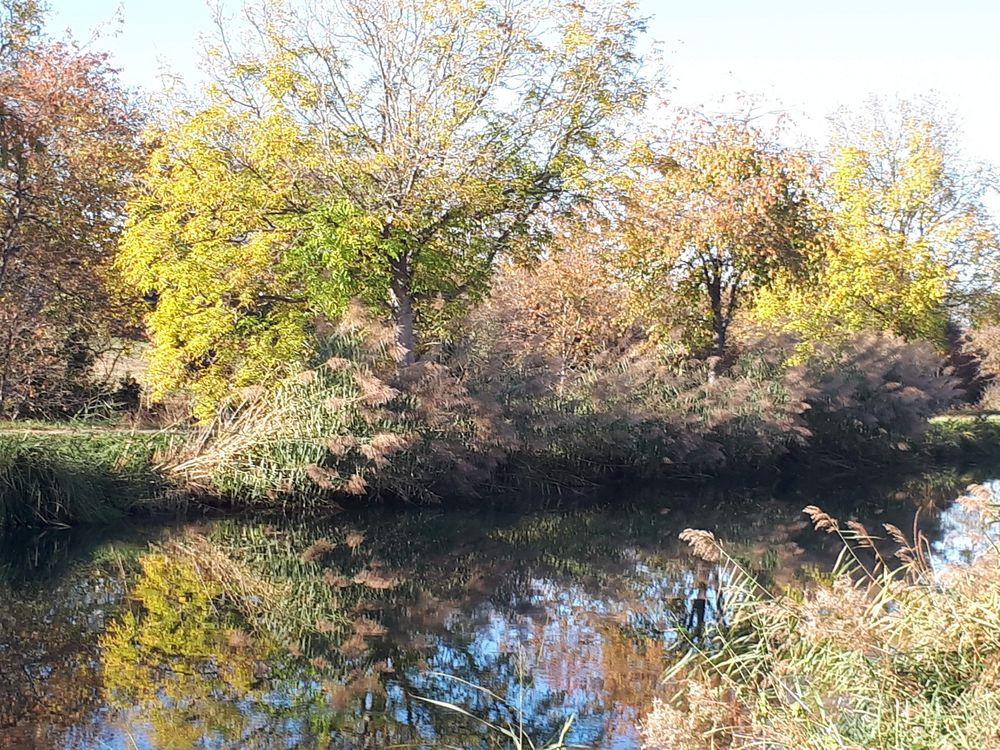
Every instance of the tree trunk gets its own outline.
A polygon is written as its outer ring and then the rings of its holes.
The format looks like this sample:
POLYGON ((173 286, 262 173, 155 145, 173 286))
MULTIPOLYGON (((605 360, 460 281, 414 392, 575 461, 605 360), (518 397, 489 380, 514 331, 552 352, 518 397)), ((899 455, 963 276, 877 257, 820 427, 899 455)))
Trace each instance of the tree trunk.
POLYGON ((404 352, 401 362, 402 365, 410 365, 416 362, 416 314, 413 297, 410 288, 410 281, 407 262, 403 259, 393 263, 393 277, 391 285, 392 303, 396 325, 397 342, 402 348, 404 352))
POLYGON ((710 354, 708 361, 709 368, 708 377, 709 382, 713 382, 720 372, 725 355, 727 346, 728 323, 723 308, 721 279, 713 279, 708 286, 711 309, 712 339, 710 354))

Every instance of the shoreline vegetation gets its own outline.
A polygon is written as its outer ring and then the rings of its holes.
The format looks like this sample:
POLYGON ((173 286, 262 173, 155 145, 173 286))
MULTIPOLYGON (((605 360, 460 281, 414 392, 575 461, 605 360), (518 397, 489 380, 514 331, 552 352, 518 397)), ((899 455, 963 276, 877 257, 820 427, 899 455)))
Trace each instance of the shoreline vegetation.
MULTIPOLYGON (((193 451, 192 444, 203 446, 207 440, 205 430, 139 430, 109 425, 92 426, 36 423, 29 428, 0 423, 0 528, 58 526, 110 522, 129 516, 151 516, 191 507, 218 512, 273 511, 334 512, 353 503, 371 502, 372 496, 320 484, 308 494, 262 484, 260 479, 221 474, 221 481, 204 471, 206 457, 193 451)), ((464 484, 463 494, 411 497, 389 492, 377 498, 390 503, 444 503, 461 507, 490 505, 490 495, 507 499, 524 494, 545 503, 555 497, 585 499, 611 484, 655 481, 665 487, 715 483, 765 487, 790 482, 817 470, 833 479, 849 474, 863 478, 884 472, 904 475, 936 465, 970 466, 1000 459, 1000 416, 992 413, 952 413, 932 418, 923 434, 904 448, 870 443, 863 450, 855 446, 840 454, 802 449, 777 455, 772 462, 720 463, 715 466, 666 464, 655 468, 620 465, 589 466, 593 473, 571 475, 566 464, 547 464, 548 481, 538 466, 525 465, 529 458, 513 454, 478 486, 464 484)), ((281 466, 290 477, 301 471, 305 481, 316 483, 308 467, 281 466)))
POLYGON ((0 0, 0 101, 9 103, 0 142, 0 418, 16 422, 0 434, 0 523, 73 523, 199 499, 232 508, 333 509, 354 498, 440 503, 524 486, 562 493, 618 480, 775 477, 806 467, 835 472, 988 455, 997 443, 991 421, 930 423, 963 404, 988 410, 1000 396, 1000 228, 988 205, 1000 176, 964 154, 953 117, 931 97, 870 101, 832 116, 829 144, 801 146, 790 122, 744 98, 726 112, 682 108, 661 98, 669 89, 660 63, 643 57, 647 24, 634 2, 539 0, 319 4, 246 0, 232 25, 220 15, 203 57, 204 89, 166 92, 156 108, 127 88, 102 53, 47 31, 48 8, 36 0, 0 0), (34 426, 77 416, 88 419, 50 429, 34 426))
POLYGON ((873 532, 853 520, 843 524, 814 505, 804 509, 818 532, 838 536, 843 551, 833 570, 818 572, 812 586, 801 590, 771 591, 760 585, 751 571, 708 531, 688 529, 680 535, 695 555, 716 566, 727 583, 725 617, 714 622, 704 634, 688 635, 663 680, 650 713, 642 720, 643 750, 736 750, 763 746, 779 748, 997 748, 1000 695, 997 690, 997 666, 1000 653, 1000 559, 995 535, 1000 507, 991 489, 972 484, 958 503, 981 521, 970 541, 984 551, 968 560, 943 562, 931 558, 928 541, 915 529, 915 538, 890 523, 873 532))
POLYGON ((0 492, 3 524, 65 524, 105 520, 124 513, 171 509, 191 502, 228 509, 335 510, 358 499, 474 503, 491 494, 527 488, 545 494, 579 492, 617 480, 768 481, 803 470, 836 473, 917 466, 926 461, 976 461, 998 455, 1000 420, 988 415, 973 418, 947 415, 961 402, 962 390, 931 345, 884 334, 859 333, 835 347, 817 346, 804 355, 793 339, 767 338, 744 344, 720 373, 697 361, 666 359, 658 349, 628 348, 606 363, 571 372, 537 350, 533 340, 480 332, 445 356, 401 363, 393 329, 356 307, 326 334, 311 365, 270 387, 248 386, 218 407, 212 420, 162 430, 114 428, 114 419, 69 424, 9 423, 0 432, 0 492))
MULTIPOLYGON (((0 529, 110 522, 125 516, 197 509, 325 518, 353 503, 463 504, 462 523, 481 527, 488 507, 585 493, 611 483, 738 482, 749 487, 947 466, 1000 466, 1000 326, 1000 171, 967 154, 956 118, 932 97, 869 100, 831 114, 826 144, 811 143, 783 112, 744 94, 722 106, 679 107, 637 0, 245 0, 218 4, 200 62, 201 89, 166 74, 161 93, 129 89, 94 36, 52 35, 46 0, 0 0, 0 421, 0 487, 0 529)), ((925 544, 887 523, 885 539, 808 507, 815 529, 839 535, 844 562, 809 591, 768 591, 706 530, 681 535, 727 580, 726 616, 661 656, 679 659, 641 730, 648 750, 1000 748, 1000 577, 996 548, 949 578, 927 562, 925 544)), ((165 673, 214 694, 222 676, 260 689, 270 659, 301 658, 286 646, 344 638, 334 672, 319 652, 293 689, 377 682, 396 658, 368 659, 367 641, 387 633, 368 600, 407 584, 363 547, 365 534, 344 528, 336 541, 350 574, 319 566, 336 545, 323 537, 300 549, 262 525, 246 533, 234 523, 226 545, 192 540, 145 553, 122 615, 101 644, 112 698, 127 710, 161 709, 196 734, 219 718, 184 706, 157 684, 165 673), (281 574, 269 581, 247 562, 251 553, 270 554, 281 574)), ((740 498, 739 523, 773 523, 752 489, 740 498)), ((418 604, 459 622, 467 615, 444 590, 418 604)), ((32 638, 59 643, 60 635, 38 608, 27 615, 32 638)), ((980 488, 962 500, 995 522, 995 494, 980 488)), ((16 679, 77 678, 31 664, 16 679)), ((87 594, 87 621, 106 616, 100 598, 87 594)), ((532 745, 512 723, 499 740, 532 745)), ((274 716, 295 703, 260 695, 274 716)), ((584 557, 559 561, 594 579, 584 557)), ((562 750, 571 722, 543 747, 562 750)), ((597 522, 589 529, 610 548, 618 545, 597 522)), ((36 651, 0 642, 0 657, 36 651)), ((564 641, 605 648, 604 635, 564 641)), ((508 563, 523 578, 535 578, 514 554, 508 563)), ((523 534, 561 526, 547 517, 523 534)), ((776 559, 781 550, 764 539, 761 554, 776 559)))

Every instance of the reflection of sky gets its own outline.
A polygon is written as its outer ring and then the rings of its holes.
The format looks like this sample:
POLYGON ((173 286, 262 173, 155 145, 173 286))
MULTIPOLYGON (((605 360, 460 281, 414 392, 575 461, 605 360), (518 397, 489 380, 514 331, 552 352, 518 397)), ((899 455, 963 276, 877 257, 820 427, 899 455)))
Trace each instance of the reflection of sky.
MULTIPOLYGON (((577 716, 568 740, 581 745, 619 750, 638 747, 637 706, 615 704, 606 693, 605 631, 610 627, 652 623, 661 631, 654 635, 665 638, 676 623, 676 613, 665 605, 677 596, 689 604, 702 577, 693 570, 680 570, 676 576, 668 576, 632 553, 633 567, 599 596, 582 585, 545 578, 533 578, 524 604, 532 614, 510 615, 486 603, 470 620, 483 623, 471 632, 463 633, 460 626, 448 634, 450 641, 438 640, 430 668, 435 671, 462 676, 504 696, 526 716, 535 738, 556 730, 569 715, 577 716), (494 665, 504 655, 523 666, 523 677, 514 667, 509 674, 496 674, 494 665), (614 589, 632 594, 626 602, 608 594, 614 589), (477 678, 468 677, 470 665, 477 678)), ((477 712, 494 720, 513 719, 516 715, 497 710, 496 703, 477 690, 445 677, 417 673, 411 677, 421 692, 477 712)), ((708 590, 710 618, 716 594, 708 590)))
MULTIPOLYGON (((581 582, 570 576, 532 575, 527 570, 519 571, 524 584, 515 594, 449 613, 429 636, 430 647, 424 668, 411 669, 404 682, 387 681, 385 713, 414 733, 409 738, 433 747, 447 721, 442 722, 441 709, 412 701, 413 693, 451 702, 501 725, 523 715, 530 735, 536 740, 552 735, 572 713, 576 715, 570 742, 615 750, 637 747, 639 708, 631 703, 616 703, 608 693, 607 679, 638 680, 636 695, 644 698, 656 676, 606 674, 607 629, 630 627, 659 639, 669 634, 679 612, 688 608, 700 582, 710 578, 709 570, 695 562, 668 563, 647 551, 627 547, 620 550, 619 563, 604 570, 599 584, 581 582), (474 688, 435 673, 453 675, 504 695, 517 710, 506 708, 474 688)), ((291 674, 291 679, 274 680, 256 701, 228 699, 242 716, 242 738, 206 727, 198 747, 209 749, 243 747, 251 736, 269 736, 267 747, 295 747, 311 736, 308 707, 322 692, 322 685, 291 674)), ((116 750, 154 750, 156 731, 139 709, 117 712, 106 708, 93 713, 87 725, 66 735, 63 748, 110 748, 116 750)), ((370 697, 344 725, 340 740, 349 746, 371 714, 376 715, 370 697)), ((113 597, 96 597, 83 590, 77 606, 85 611, 93 603, 110 604, 124 593, 119 589, 113 597)), ((161 690, 160 701, 169 706, 174 700, 161 690)), ((715 594, 709 589, 709 618, 715 594)))
MULTIPOLYGON (((1000 523, 987 523, 978 512, 968 509, 956 501, 939 513, 940 534, 931 545, 931 562, 937 571, 946 566, 968 564, 989 551, 1000 539, 1000 523)), ((980 483, 991 491, 994 503, 1000 502, 1000 480, 990 480, 980 483)))

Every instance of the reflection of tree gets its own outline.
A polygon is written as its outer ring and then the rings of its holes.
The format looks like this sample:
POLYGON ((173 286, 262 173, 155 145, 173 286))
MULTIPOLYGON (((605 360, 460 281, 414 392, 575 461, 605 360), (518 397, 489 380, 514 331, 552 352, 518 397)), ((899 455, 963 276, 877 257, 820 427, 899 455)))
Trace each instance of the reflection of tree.
MULTIPOLYGON (((323 566, 302 561, 299 544, 272 527, 246 525, 237 533, 246 544, 239 550, 197 536, 184 538, 140 558, 141 570, 130 591, 136 606, 110 625, 101 641, 105 698, 118 710, 129 735, 141 736, 156 748, 190 748, 207 742, 213 746, 240 748, 293 745, 303 748, 336 746, 338 738, 352 738, 351 746, 383 747, 416 738, 410 723, 394 718, 400 703, 413 704, 412 694, 386 690, 399 665, 417 663, 422 653, 398 647, 383 647, 377 637, 384 629, 374 618, 360 614, 350 621, 329 611, 332 602, 361 604, 359 592, 330 593, 323 566), (246 608, 245 591, 238 590, 232 566, 247 564, 246 577, 259 577, 254 590, 281 592, 281 598, 246 608), (267 553, 249 566, 255 539, 267 553), (229 573, 220 569, 222 556, 228 559, 229 573), (295 640, 281 640, 294 633, 295 640)), ((223 523, 221 536, 237 532, 235 526, 223 523)), ((409 705, 411 716, 419 711, 409 705)))
MULTIPOLYGON (((687 621, 701 584, 706 584, 707 620, 715 618, 718 567, 689 558, 676 536, 684 527, 709 527, 769 586, 794 584, 805 562, 827 569, 837 551, 829 538, 810 530, 798 509, 812 501, 837 510, 836 494, 796 495, 783 503, 760 493, 709 493, 681 498, 631 492, 637 507, 598 504, 555 512, 516 513, 368 510, 327 520, 229 520, 176 531, 150 554, 126 554, 125 573, 131 577, 132 609, 121 612, 122 578, 107 551, 47 538, 40 550, 60 550, 62 562, 33 584, 22 553, 0 545, 7 572, 19 581, 13 607, 0 608, 0 713, 30 734, 36 729, 23 712, 51 705, 38 719, 51 729, 43 741, 21 739, 14 747, 130 746, 125 731, 154 747, 383 747, 395 745, 478 747, 484 738, 482 727, 416 700, 417 694, 465 706, 487 717, 511 716, 470 687, 433 675, 438 671, 483 686, 523 706, 533 737, 545 736, 574 711, 578 716, 571 741, 591 745, 634 744, 634 722, 669 655, 673 627, 687 621), (86 613, 102 609, 115 618, 102 641, 103 674, 95 668, 103 620, 86 621, 86 613), (94 573, 93 558, 113 563, 114 576, 94 573), (113 710, 98 714, 103 695, 113 710)), ((907 484, 913 491, 906 503, 878 490, 866 504, 853 504, 854 515, 874 528, 884 520, 909 529, 913 500, 929 499, 924 517, 934 530, 933 505, 966 479, 907 484)))
POLYGON ((113 705, 139 708, 138 714, 151 725, 156 747, 189 748, 206 735, 218 734, 227 740, 246 736, 251 730, 251 717, 238 706, 260 684, 260 666, 267 663, 272 650, 254 638, 236 635, 234 618, 218 607, 222 587, 202 579, 190 564, 158 552, 141 558, 142 571, 131 592, 139 607, 111 625, 102 640, 103 672, 108 698, 113 705))
POLYGON ((658 641, 628 628, 605 625, 601 630, 602 640, 601 661, 607 729, 607 736, 629 736, 636 732, 639 717, 646 715, 651 707, 656 688, 667 666, 667 654, 658 641))

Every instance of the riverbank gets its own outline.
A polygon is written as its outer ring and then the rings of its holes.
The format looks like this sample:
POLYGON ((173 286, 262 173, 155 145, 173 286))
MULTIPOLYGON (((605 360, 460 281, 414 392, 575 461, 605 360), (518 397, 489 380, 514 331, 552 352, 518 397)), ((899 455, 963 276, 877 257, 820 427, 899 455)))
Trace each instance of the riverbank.
MULTIPOLYGON (((194 497, 207 506, 223 510, 282 508, 296 507, 295 499, 272 494, 273 502, 267 502, 267 488, 257 487, 250 500, 238 482, 219 489, 207 485, 197 476, 185 476, 183 457, 192 453, 191 443, 204 437, 180 431, 132 430, 103 425, 26 423, 0 425, 0 527, 60 525, 109 521, 122 516, 170 510, 194 497)), ((863 452, 853 451, 834 456, 825 448, 820 451, 799 450, 772 464, 725 462, 718 471, 682 466, 622 466, 598 480, 574 481, 569 472, 530 463, 531 457, 514 455, 490 480, 490 484, 471 489, 468 495, 440 498, 436 502, 458 504, 487 493, 497 495, 530 488, 539 496, 588 493, 603 484, 652 479, 686 485, 714 482, 772 485, 776 481, 806 474, 813 476, 894 472, 905 474, 935 463, 965 465, 1000 459, 1000 415, 958 414, 934 418, 920 442, 901 450, 879 450, 867 458, 863 452)), ((371 500, 372 496, 330 492, 318 503, 315 495, 301 500, 302 509, 320 510, 371 500)))
POLYGON ((138 431, 101 427, 33 423, 25 426, 7 424, 0 429, 0 526, 37 526, 103 522, 163 504, 173 488, 161 468, 161 460, 183 438, 182 434, 159 431, 138 431))

